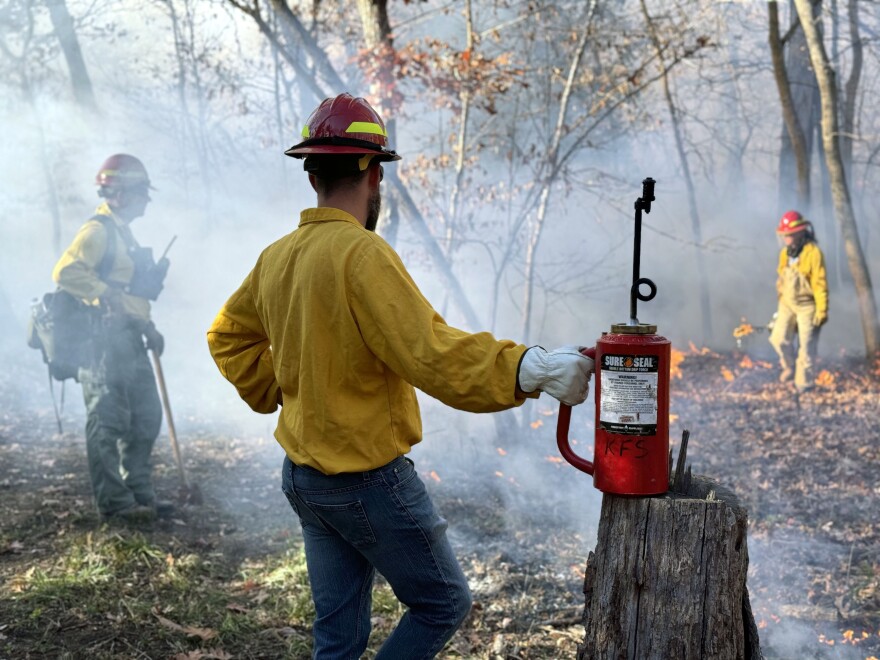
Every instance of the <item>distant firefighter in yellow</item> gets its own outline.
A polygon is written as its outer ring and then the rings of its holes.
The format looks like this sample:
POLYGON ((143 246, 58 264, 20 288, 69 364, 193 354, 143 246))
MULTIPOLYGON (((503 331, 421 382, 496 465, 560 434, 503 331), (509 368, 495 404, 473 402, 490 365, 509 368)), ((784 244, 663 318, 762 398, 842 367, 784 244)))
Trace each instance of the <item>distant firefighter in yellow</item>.
POLYGON ((791 210, 783 215, 777 228, 777 233, 785 244, 779 253, 777 288, 778 300, 777 318, 769 338, 780 359, 780 382, 787 382, 793 379, 796 387, 802 391, 810 389, 814 385, 813 371, 820 330, 828 318, 828 292, 823 254, 817 244, 811 223, 798 212, 791 210), (798 340, 796 360, 794 342, 796 335, 798 340))

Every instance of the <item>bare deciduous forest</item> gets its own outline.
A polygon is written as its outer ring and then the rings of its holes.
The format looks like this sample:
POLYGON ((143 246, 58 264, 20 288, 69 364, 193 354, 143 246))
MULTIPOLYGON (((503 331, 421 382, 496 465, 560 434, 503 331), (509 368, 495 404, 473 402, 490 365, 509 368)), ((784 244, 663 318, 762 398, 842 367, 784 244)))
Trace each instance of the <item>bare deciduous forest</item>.
MULTIPOLYGON (((880 5, 873 0, 562 2, 511 0, 356 0, 6 0, 0 4, 0 109, 3 119, 0 255, 0 536, 0 658, 309 658, 312 609, 299 526, 280 489, 281 450, 272 437, 276 418, 252 414, 217 372, 204 341, 211 319, 266 245, 295 229, 299 211, 315 203, 300 162, 283 156, 320 100, 344 91, 367 98, 386 119, 390 144, 404 158, 386 168, 379 233, 397 250, 425 295, 450 324, 532 345, 589 344, 628 314, 634 207, 644 177, 656 178, 656 201, 642 228, 641 270, 657 283, 658 295, 639 312, 674 344, 670 423, 672 445, 688 428, 692 469, 732 487, 749 510, 750 596, 765 658, 880 658, 880 453, 880 325, 872 278, 877 278, 880 174, 880 5), (175 235, 168 278, 152 315, 166 338, 165 371, 189 478, 205 492, 203 504, 183 504, 174 518, 136 529, 102 522, 90 497, 79 386, 66 382, 59 431, 41 356, 24 342, 31 300, 52 289, 52 266, 97 204, 94 176, 107 155, 133 153, 145 163, 155 188, 147 214, 133 226, 139 240, 160 255, 175 235), (791 208, 811 220, 827 263, 830 313, 821 335, 815 388, 799 396, 781 382, 766 330, 776 306, 777 222, 791 208)), ((595 542, 602 494, 557 455, 554 432, 558 407, 547 395, 512 412, 474 417, 421 397, 425 439, 411 455, 444 517, 474 593, 475 609, 442 658, 573 658, 582 639, 584 563, 595 542)), ((371 658, 402 612, 392 591, 382 582, 376 585, 371 658)), ((171 497, 180 485, 164 427, 154 456, 158 487, 171 497)), ((585 456, 593 449, 592 400, 575 410, 572 434, 585 456)))

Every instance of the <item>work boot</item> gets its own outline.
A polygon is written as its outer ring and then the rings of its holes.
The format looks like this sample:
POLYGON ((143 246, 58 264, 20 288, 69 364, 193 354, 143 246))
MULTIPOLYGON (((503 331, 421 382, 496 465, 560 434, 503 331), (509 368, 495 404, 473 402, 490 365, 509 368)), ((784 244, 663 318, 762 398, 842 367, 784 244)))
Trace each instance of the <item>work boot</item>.
POLYGON ((118 511, 109 514, 105 514, 104 518, 108 520, 118 520, 130 524, 142 524, 152 522, 156 517, 156 511, 151 507, 138 504, 133 504, 118 511))
POLYGON ((789 368, 783 368, 780 374, 779 378, 779 382, 784 383, 792 380, 793 376, 793 370, 789 368))
POLYGON ((158 518, 162 519, 171 517, 176 512, 176 506, 171 501, 155 499, 148 501, 138 501, 141 505, 151 508, 155 513, 158 518))
POLYGON ((169 518, 176 512, 176 507, 172 502, 165 500, 157 500, 152 504, 157 516, 162 519, 169 518))

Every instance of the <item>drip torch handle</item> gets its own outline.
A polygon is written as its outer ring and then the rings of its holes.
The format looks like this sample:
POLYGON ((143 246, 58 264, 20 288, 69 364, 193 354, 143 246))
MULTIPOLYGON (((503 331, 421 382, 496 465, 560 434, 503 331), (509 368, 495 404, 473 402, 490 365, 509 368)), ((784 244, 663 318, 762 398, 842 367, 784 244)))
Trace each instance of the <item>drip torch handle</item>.
POLYGON ((560 453, 564 459, 574 467, 588 474, 593 475, 593 463, 582 458, 575 454, 570 445, 568 437, 572 407, 565 404, 560 404, 560 406, 557 429, 557 443, 560 453))
MULTIPOLYGON (((582 458, 573 451, 570 445, 568 437, 569 432, 572 408, 566 404, 560 404, 557 428, 557 443, 560 453, 565 460, 575 468, 593 476, 594 467, 593 463, 582 458)), ((583 349, 581 353, 595 360, 596 356, 596 350, 594 346, 593 348, 583 349)))

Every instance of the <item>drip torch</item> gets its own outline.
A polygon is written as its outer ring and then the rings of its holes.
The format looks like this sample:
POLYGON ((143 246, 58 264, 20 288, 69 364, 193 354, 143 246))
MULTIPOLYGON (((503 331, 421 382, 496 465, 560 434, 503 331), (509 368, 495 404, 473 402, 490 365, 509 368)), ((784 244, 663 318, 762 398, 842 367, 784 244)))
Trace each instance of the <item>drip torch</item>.
POLYGON ((652 280, 640 276, 640 257, 642 213, 650 213, 655 181, 650 177, 643 180, 642 195, 635 201, 635 223, 632 285, 630 291, 630 313, 628 322, 611 324, 610 333, 604 331, 594 347, 582 351, 596 362, 594 461, 587 461, 572 450, 568 437, 572 408, 564 404, 560 406, 557 433, 558 447, 563 458, 576 468, 593 476, 595 488, 606 493, 620 495, 653 495, 666 493, 669 482, 669 438, 668 433, 670 362, 671 342, 657 333, 657 325, 639 322, 637 314, 638 301, 650 301, 656 296, 657 288, 652 280), (647 293, 642 293, 642 287, 647 287, 647 293))

